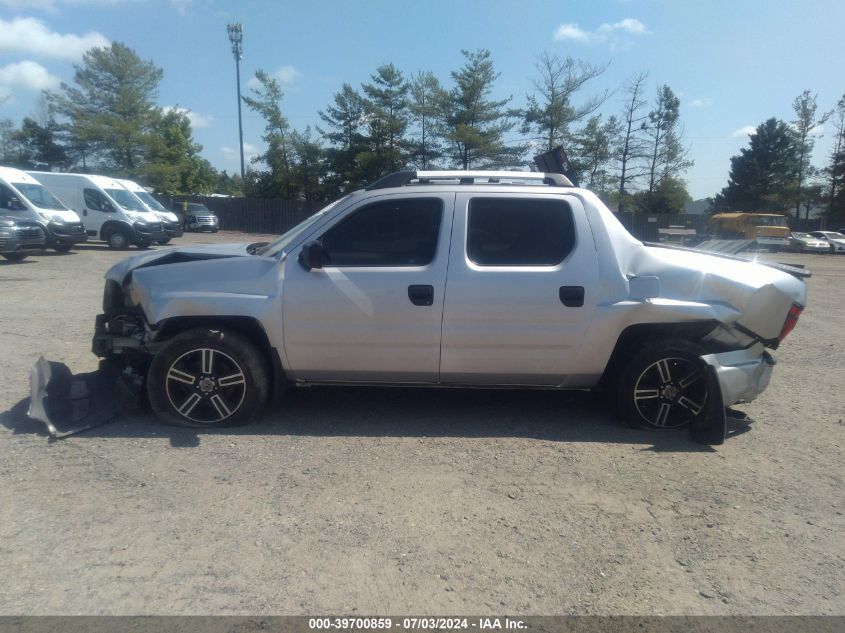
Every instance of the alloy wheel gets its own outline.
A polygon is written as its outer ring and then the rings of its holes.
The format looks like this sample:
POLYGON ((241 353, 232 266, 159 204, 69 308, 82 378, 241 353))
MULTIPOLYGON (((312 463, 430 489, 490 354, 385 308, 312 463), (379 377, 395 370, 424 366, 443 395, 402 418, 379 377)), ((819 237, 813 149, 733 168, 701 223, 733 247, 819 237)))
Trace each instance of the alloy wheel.
POLYGON ((177 358, 169 367, 166 376, 166 391, 169 402, 176 412, 188 420, 200 424, 217 424, 229 418, 240 408, 246 393, 246 381, 243 369, 232 357, 218 350, 210 348, 201 348, 188 351, 177 358))
POLYGON ((633 397, 636 409, 642 419, 651 426, 666 429, 675 428, 685 425, 701 412, 705 405, 707 397, 707 379, 702 367, 685 358, 671 357, 657 360, 642 371, 635 384, 633 397))

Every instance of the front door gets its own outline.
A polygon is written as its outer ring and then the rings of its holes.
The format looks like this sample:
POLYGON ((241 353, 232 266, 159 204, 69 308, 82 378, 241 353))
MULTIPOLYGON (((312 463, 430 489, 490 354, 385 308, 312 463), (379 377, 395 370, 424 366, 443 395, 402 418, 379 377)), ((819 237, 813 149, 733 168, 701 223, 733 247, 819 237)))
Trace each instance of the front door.
POLYGON ((442 314, 454 199, 454 194, 398 194, 369 198, 343 214, 331 224, 310 237, 321 242, 326 261, 322 269, 306 270, 298 260, 300 250, 295 248, 285 263, 282 292, 284 345, 289 371, 295 379, 317 381, 369 381, 399 383, 434 383, 438 379, 442 314))
POLYGON ((599 272, 595 245, 584 210, 577 198, 557 195, 467 194, 457 196, 443 323, 440 382, 448 384, 529 385, 547 386, 562 385, 566 377, 574 378, 579 371, 577 359, 597 298, 599 272))
POLYGON ((114 216, 114 210, 111 204, 103 193, 93 188, 83 188, 83 216, 82 220, 89 235, 97 235, 100 229, 104 223, 114 216))

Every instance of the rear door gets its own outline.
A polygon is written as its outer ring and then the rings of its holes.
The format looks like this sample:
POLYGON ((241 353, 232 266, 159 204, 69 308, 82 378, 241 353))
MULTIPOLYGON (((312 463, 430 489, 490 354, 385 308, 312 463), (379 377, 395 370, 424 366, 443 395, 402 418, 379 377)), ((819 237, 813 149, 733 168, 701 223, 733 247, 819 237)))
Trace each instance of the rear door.
POLYGON ((481 194, 461 193, 457 197, 443 320, 440 379, 442 383, 506 385, 559 385, 565 377, 579 373, 576 360, 596 301, 599 277, 596 250, 584 210, 579 200, 570 196, 535 194, 481 194))
POLYGON ((313 237, 322 243, 328 261, 322 269, 307 270, 298 262, 299 250, 294 251, 285 263, 283 293, 284 346, 290 373, 297 379, 317 381, 368 381, 402 383, 435 383, 438 378, 442 313, 454 199, 454 194, 421 193, 416 195, 396 194, 369 198, 359 203, 313 237))

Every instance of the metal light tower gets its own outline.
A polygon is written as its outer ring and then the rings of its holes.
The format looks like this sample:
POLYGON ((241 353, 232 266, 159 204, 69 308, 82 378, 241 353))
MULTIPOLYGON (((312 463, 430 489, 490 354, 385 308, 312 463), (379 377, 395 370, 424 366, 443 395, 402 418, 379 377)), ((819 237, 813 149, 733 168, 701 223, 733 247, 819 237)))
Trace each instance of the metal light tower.
POLYGON ((242 58, 243 52, 242 42, 243 36, 242 24, 235 22, 227 25, 228 36, 232 47, 232 51, 236 64, 237 92, 239 135, 240 161, 241 176, 243 180, 245 173, 244 164, 243 133, 242 126, 241 97, 240 80, 239 63, 242 58))

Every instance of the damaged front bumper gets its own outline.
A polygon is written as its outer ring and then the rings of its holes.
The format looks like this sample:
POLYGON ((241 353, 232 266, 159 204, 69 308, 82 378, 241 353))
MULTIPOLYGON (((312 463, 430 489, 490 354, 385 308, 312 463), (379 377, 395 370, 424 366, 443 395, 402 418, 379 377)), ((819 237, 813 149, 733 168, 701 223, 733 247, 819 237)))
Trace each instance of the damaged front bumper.
POLYGON ((740 403, 752 401, 766 389, 769 383, 776 360, 769 352, 749 349, 713 354, 702 356, 702 360, 712 367, 719 385, 724 406, 729 406, 740 403))
POLYGON ((128 353, 139 353, 143 355, 150 354, 145 345, 148 339, 148 331, 143 316, 130 314, 122 314, 116 315, 98 314, 95 321, 95 331, 92 341, 92 351, 97 357, 105 358, 128 353))

